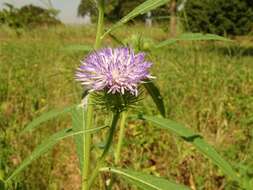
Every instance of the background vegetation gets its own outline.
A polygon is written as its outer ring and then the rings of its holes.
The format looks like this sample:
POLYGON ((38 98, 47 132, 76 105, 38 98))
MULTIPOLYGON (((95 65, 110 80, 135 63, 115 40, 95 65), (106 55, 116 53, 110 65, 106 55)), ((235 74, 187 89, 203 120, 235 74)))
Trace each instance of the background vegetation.
MULTIPOLYGON (((232 42, 192 42, 168 43, 162 48, 154 48, 154 43, 169 39, 168 25, 156 24, 149 29, 142 24, 127 25, 117 30, 117 37, 138 50, 144 50, 148 52, 148 58, 155 64, 151 72, 157 77, 156 82, 161 90, 166 106, 166 117, 184 124, 188 127, 201 134, 235 168, 244 182, 249 181, 253 187, 253 96, 253 52, 252 35, 238 37, 232 42)), ((95 26, 79 26, 75 27, 59 25, 54 27, 50 23, 57 24, 56 13, 32 6, 26 6, 20 9, 9 5, 0 14, 0 116, 0 181, 11 173, 42 139, 52 133, 71 126, 70 118, 65 117, 45 123, 42 128, 34 133, 22 134, 23 128, 37 116, 49 110, 80 102, 82 89, 75 81, 73 76, 78 63, 88 52, 95 39, 95 26), (11 28, 33 28, 33 30, 23 30, 19 35, 11 28), (72 45, 80 44, 79 51, 72 45)), ((140 121, 133 121, 130 117, 127 121, 127 125, 120 166, 143 170, 147 173, 172 179, 193 189, 214 190, 237 190, 239 187, 224 176, 222 172, 191 146, 169 134, 153 128, 151 124, 140 121)), ((76 190, 80 188, 80 173, 73 140, 69 139, 58 145, 53 150, 30 165, 14 182, 11 190, 54 190, 58 189, 69 190, 76 190)), ((228 10, 232 9, 235 16, 231 16, 229 10, 221 15, 223 19, 210 27, 219 28, 205 31, 194 22, 193 12, 197 11, 194 15, 207 13, 212 14, 211 10, 205 8, 205 4, 201 4, 201 9, 197 9, 195 5, 191 4, 186 5, 185 13, 180 12, 181 20, 188 18, 187 22, 182 22, 187 26, 191 26, 192 31, 200 31, 226 34, 244 34, 250 32, 250 23, 251 7, 245 8, 245 4, 238 0, 241 10, 239 12, 227 4, 228 10), (239 25, 234 28, 230 29, 231 20, 239 17, 243 19, 239 24, 245 24, 242 32, 237 33, 239 25), (201 12, 202 8, 207 12, 201 12), (245 19, 249 25, 244 23, 245 19)), ((112 1, 111 6, 106 14, 108 19, 112 21, 119 16, 123 16, 133 5, 127 0, 118 15, 113 15, 120 1, 112 1)), ((154 115, 158 113, 150 98, 146 98, 140 106, 145 114, 154 115)), ((95 188, 102 189, 108 174, 103 174, 95 188)), ((115 189, 134 189, 118 180, 115 189)), ((104 46, 116 46, 115 39, 107 37, 104 46)), ((107 118, 98 117, 95 121, 95 126, 101 126, 107 118)), ((166 5, 153 14, 163 14, 168 10, 166 5)), ((99 139, 95 138, 94 149, 98 149, 102 146, 99 139)), ((83 16, 86 12, 81 13, 79 7, 79 14, 83 16)), ((211 23, 207 17, 206 22, 211 23)))
MULTIPOLYGON (((232 0, 234 1, 226 0, 172 0, 171 3, 160 7, 152 11, 152 17, 155 22, 167 22, 171 19, 173 15, 171 9, 174 1, 176 6, 174 11, 178 11, 178 18, 181 24, 185 30, 193 32, 200 32, 217 34, 222 35, 245 35, 252 31, 253 27, 253 0, 232 0)), ((129 0, 110 0, 106 3, 108 4, 106 11, 105 16, 108 21, 114 21, 121 18, 129 12, 135 7, 146 0, 139 0, 135 1, 129 0)), ((90 13, 94 21, 97 14, 95 6, 93 0, 81 0, 78 10, 78 15, 83 16, 90 13)), ((144 21, 144 19, 148 16, 144 15, 136 17, 135 21, 140 20, 144 21)))
POLYGON ((20 8, 16 8, 14 5, 7 3, 4 4, 5 7, 0 12, 0 25, 6 25, 10 27, 15 29, 22 28, 30 28, 30 29, 37 26, 43 26, 56 25, 61 23, 56 17, 58 13, 59 12, 53 9, 45 9, 37 6, 31 5, 26 5, 20 8))
MULTIPOLYGON (((137 6, 146 1, 144 0, 134 0, 136 1, 128 0, 108 0, 106 9, 105 14, 106 20, 112 22, 114 21, 119 19, 117 18, 121 18, 124 16, 132 10, 137 6)), ((98 13, 97 12, 96 7, 93 0, 81 0, 78 9, 78 15, 80 16, 84 16, 89 13, 92 17, 94 21, 98 13)), ((153 16, 168 16, 169 14, 169 6, 168 4, 160 7, 152 11, 153 16)), ((134 19, 140 21, 141 19, 143 22, 146 17, 146 15, 141 15, 134 19)), ((178 0, 179 5, 182 1, 183 0, 178 0)))
MULTIPOLYGON (((152 51, 149 58, 154 62, 153 75, 157 76, 156 82, 162 91, 167 110, 167 117, 185 124, 202 135, 232 164, 245 179, 252 179, 253 163, 252 157, 253 143, 252 123, 247 119, 253 114, 253 85, 252 48, 251 37, 246 37, 232 43, 181 43, 152 51)), ((81 87, 73 80, 73 74, 80 60, 85 55, 84 51, 77 52, 70 49, 66 51, 64 47, 73 44, 93 44, 95 27, 70 27, 46 28, 41 28, 25 33, 19 38, 11 29, 3 28, 0 34, 1 43, 0 48, 0 103, 1 107, 0 134, 0 164, 2 177, 10 174, 23 158, 27 157, 42 137, 46 136, 60 129, 66 128, 71 125, 68 117, 48 122, 41 130, 31 134, 21 135, 21 131, 33 118, 50 109, 72 104, 80 101, 81 87)), ((190 186, 194 189, 238 189, 233 184, 226 180, 219 170, 189 145, 160 130, 156 131, 149 125, 129 120, 125 137, 121 165, 143 170, 149 173, 164 176, 190 186)), ((74 144, 71 139, 60 144, 52 151, 33 163, 16 181, 16 185, 13 189, 32 190, 57 189, 76 190, 80 183, 77 158, 74 153, 74 144)), ((166 39, 167 35, 160 26, 148 28, 139 25, 132 27, 126 26, 118 31, 119 37, 128 39, 130 44, 137 32, 147 38, 151 38, 155 41, 166 39)), ((152 114, 157 113, 150 99, 146 99, 143 103, 145 113, 152 114)), ((118 186, 119 189, 131 189, 124 185, 118 186)), ((100 126, 101 121, 98 117, 95 125, 100 126)), ((110 39, 104 43, 115 45, 110 39)), ((102 187, 98 185, 98 189, 102 187)))
POLYGON ((253 0, 232 0, 234 1, 228 0, 189 0, 185 5, 184 15, 186 19, 183 19, 185 28, 193 32, 197 32, 212 33, 222 35, 243 35, 247 34, 252 31, 253 25, 253 0))

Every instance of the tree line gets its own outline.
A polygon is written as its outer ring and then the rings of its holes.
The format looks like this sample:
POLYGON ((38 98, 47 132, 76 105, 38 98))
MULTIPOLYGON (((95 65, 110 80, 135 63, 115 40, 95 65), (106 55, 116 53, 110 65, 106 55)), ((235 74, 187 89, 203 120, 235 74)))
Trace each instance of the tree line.
POLYGON ((60 20, 56 19, 58 18, 56 17, 58 13, 59 12, 53 9, 44 9, 44 8, 32 5, 26 5, 20 8, 17 8, 13 5, 5 2, 3 10, 0 11, 0 25, 6 25, 12 28, 23 28, 28 27, 30 28, 43 25, 47 26, 61 24, 60 20))
MULTIPOLYGON (((253 31, 253 0, 194 0, 172 0, 167 4, 155 10, 150 14, 153 21, 160 23, 163 22, 168 23, 170 20, 170 30, 173 36, 176 32, 178 20, 185 31, 195 32, 210 33, 222 35, 245 35, 253 31)), ((14 28, 34 27, 44 25, 56 25, 61 23, 57 18, 58 11, 52 8, 47 9, 33 5, 26 5, 20 8, 17 8, 13 5, 5 2, 3 10, 0 11, 0 25, 7 25, 14 28)), ((113 22, 127 14, 137 6, 146 0, 106 0, 105 19, 110 22, 113 22)), ((80 3, 76 14, 82 17, 89 13, 94 21, 97 15, 95 0, 80 0, 80 3)), ((139 15, 134 21, 143 22, 147 17, 147 15, 139 15)))
MULTIPOLYGON (((171 0, 168 4, 159 8, 152 12, 152 17, 158 22, 163 21, 155 18, 169 18, 171 22, 170 30, 175 30, 176 20, 179 20, 182 25, 186 31, 197 32, 210 33, 222 35, 244 35, 249 33, 253 31, 253 0, 171 0)), ((105 16, 108 21, 112 22, 119 18, 123 17, 125 15, 134 8, 146 0, 106 0, 106 11, 105 16)), ((78 8, 78 15, 83 16, 89 13, 93 19, 96 19, 96 9, 95 0, 81 0, 80 4, 78 8)), ((142 21, 145 19, 145 14, 136 18, 135 20, 142 21)))

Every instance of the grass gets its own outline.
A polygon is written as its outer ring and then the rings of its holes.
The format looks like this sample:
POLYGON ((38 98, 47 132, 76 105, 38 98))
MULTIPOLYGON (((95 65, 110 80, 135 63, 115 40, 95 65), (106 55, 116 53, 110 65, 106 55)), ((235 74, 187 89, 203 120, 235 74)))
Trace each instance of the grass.
MULTIPOLYGON (((149 57, 154 63, 152 73, 157 77, 156 82, 161 90, 166 106, 168 118, 185 124, 199 133, 223 155, 237 170, 243 179, 252 179, 253 173, 253 139, 252 122, 246 122, 253 114, 253 55, 252 36, 237 39, 234 43, 197 42, 193 43, 180 43, 150 52, 149 57)), ((70 118, 67 117, 48 122, 38 131, 24 135, 19 134, 26 125, 35 117, 51 109, 79 102, 81 95, 81 87, 73 80, 73 73, 86 52, 80 52, 65 51, 64 46, 75 44, 92 44, 95 39, 95 27, 68 27, 42 28, 29 31, 23 31, 19 37, 11 29, 3 28, 0 33, 0 177, 9 175, 22 159, 26 157, 41 140, 54 132, 71 125, 70 118)), ((222 173, 190 145, 165 132, 154 128, 148 124, 140 122, 133 122, 129 118, 120 166, 140 169, 149 173, 166 177, 187 185, 194 189, 212 190, 221 189, 239 189, 236 185, 224 177, 222 173)), ((75 153, 73 140, 70 139, 59 144, 50 152, 36 161, 18 177, 13 185, 13 189, 46 190, 54 190, 58 189, 73 190, 79 189, 80 180, 77 160, 75 153)), ((130 42, 137 33, 157 41, 167 39, 167 32, 158 26, 147 29, 140 25, 132 27, 124 27, 114 32, 118 37, 130 42)), ((141 105, 142 112, 150 114, 158 114, 149 96, 141 105)), ((131 189, 119 181, 114 189, 131 189)), ((107 38, 103 45, 115 44, 111 39, 107 38)), ((103 189, 104 184, 99 180, 96 189, 103 189)), ((101 124, 103 119, 96 118, 96 125, 101 124)), ((101 142, 97 136, 94 143, 101 142)), ((107 178, 104 174, 101 178, 107 178)))

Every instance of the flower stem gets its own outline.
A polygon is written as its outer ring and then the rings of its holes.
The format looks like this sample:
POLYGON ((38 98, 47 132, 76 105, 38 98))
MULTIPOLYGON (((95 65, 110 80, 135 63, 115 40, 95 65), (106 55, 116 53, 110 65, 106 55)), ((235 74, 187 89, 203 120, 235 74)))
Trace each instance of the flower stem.
MULTIPOLYGON (((90 162, 91 144, 91 134, 87 133, 84 133, 83 136, 83 143, 84 141, 83 150, 83 154, 84 152, 83 159, 83 163, 82 180, 82 190, 88 190, 88 178, 90 166, 90 162)), ((89 95, 88 100, 87 111, 86 116, 85 129, 88 130, 92 128, 93 118, 93 105, 91 105, 91 98, 89 95)))
POLYGON ((106 143, 104 150, 102 154, 98 160, 95 168, 88 182, 88 190, 90 189, 94 182, 99 172, 99 170, 103 165, 105 161, 105 159, 110 149, 113 139, 113 135, 114 135, 118 120, 119 120, 120 113, 118 112, 117 112, 113 114, 113 117, 111 126, 106 143))
MULTIPOLYGON (((87 133, 83 135, 84 145, 83 152, 84 156, 82 172, 82 190, 89 190, 88 179, 88 178, 90 171, 90 161, 91 147, 91 143, 92 139, 91 138, 91 134, 87 133)), ((97 29, 96 40, 94 47, 96 49, 100 48, 101 44, 101 36, 103 32, 104 28, 104 0, 99 0, 98 7, 99 14, 98 19, 97 29)), ((92 129, 93 121, 93 115, 94 109, 92 103, 91 96, 89 96, 88 101, 87 110, 86 121, 85 126, 88 131, 91 127, 92 129)))
POLYGON ((93 48, 97 49, 100 48, 102 40, 102 38, 101 37, 104 31, 104 11, 105 5, 104 0, 99 0, 98 3, 98 11, 99 13, 98 18, 97 29, 96 38, 95 47, 93 48))
MULTIPOLYGON (((118 143, 117 142, 115 157, 114 164, 117 165, 119 164, 120 160, 120 154, 123 142, 124 134, 125 130, 125 126, 127 115, 127 111, 123 111, 125 112, 122 112, 120 122, 120 127, 118 143)), ((113 185, 115 181, 115 176, 113 173, 112 175, 109 186, 108 185, 108 190, 111 190, 113 185)))
POLYGON ((122 112, 120 124, 120 128, 119 137, 116 149, 115 158, 115 164, 118 165, 120 161, 120 154, 122 146, 124 136, 125 128, 125 124, 127 116, 127 112, 125 111, 123 112, 122 112))

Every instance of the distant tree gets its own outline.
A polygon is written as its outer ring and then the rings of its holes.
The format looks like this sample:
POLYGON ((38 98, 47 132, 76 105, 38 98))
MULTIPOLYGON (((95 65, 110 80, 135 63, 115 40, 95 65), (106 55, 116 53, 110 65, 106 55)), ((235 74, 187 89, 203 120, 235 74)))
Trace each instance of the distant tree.
POLYGON ((32 5, 28 5, 24 6, 19 9, 14 7, 13 5, 9 4, 6 3, 4 8, 0 13, 0 24, 4 24, 14 28, 31 27, 45 25, 54 25, 62 23, 55 16, 59 13, 55 10, 51 9, 46 9, 36 6, 32 5))
POLYGON ((194 32, 199 32, 212 33, 221 35, 225 34, 234 35, 243 35, 249 33, 253 28, 253 0, 188 0, 185 5, 184 10, 186 17, 182 17, 183 21, 183 24, 187 30, 194 32))
POLYGON ((37 6, 31 5, 26 5, 28 6, 23 6, 23 7, 19 9, 18 14, 22 19, 23 24, 26 26, 30 26, 47 25, 53 25, 60 24, 60 22, 56 17, 58 13, 56 10, 52 9, 45 9, 37 6))
POLYGON ((82 16, 82 17, 89 13, 90 13, 91 16, 95 16, 97 12, 96 9, 95 1, 91 0, 81 0, 81 1, 78 7, 78 16, 82 16))
POLYGON ((18 15, 18 9, 13 6, 13 5, 8 3, 4 3, 4 7, 0 14, 1 19, 0 17, 1 22, 0 24, 6 24, 11 27, 16 28, 18 28, 22 26, 22 22, 21 24, 20 19, 17 15, 18 15))

